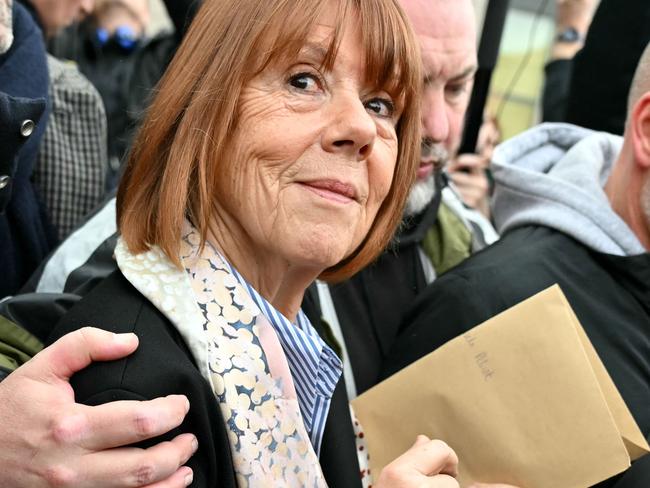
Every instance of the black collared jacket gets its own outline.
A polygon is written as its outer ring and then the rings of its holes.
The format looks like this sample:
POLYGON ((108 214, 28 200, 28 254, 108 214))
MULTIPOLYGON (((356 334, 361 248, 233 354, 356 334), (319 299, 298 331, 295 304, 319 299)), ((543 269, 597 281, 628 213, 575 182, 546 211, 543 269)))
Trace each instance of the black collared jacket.
MULTIPOLYGON (((143 296, 128 282, 120 272, 116 271, 100 283, 61 320, 50 339, 54 341, 66 333, 88 325, 93 325, 117 333, 133 332, 143 339, 134 354, 118 361, 95 363, 75 375, 71 381, 77 402, 95 405, 117 400, 144 400, 172 394, 186 394, 192 406, 182 425, 166 434, 142 445, 146 446, 165 440, 170 440, 181 433, 188 432, 198 436, 199 449, 187 464, 194 470, 193 487, 226 488, 237 486, 233 469, 227 432, 221 412, 212 390, 193 361, 191 353, 176 328, 143 296)), ((335 390, 327 419, 319 460, 329 487, 361 487, 361 481, 352 423, 344 384, 342 377, 335 390)))

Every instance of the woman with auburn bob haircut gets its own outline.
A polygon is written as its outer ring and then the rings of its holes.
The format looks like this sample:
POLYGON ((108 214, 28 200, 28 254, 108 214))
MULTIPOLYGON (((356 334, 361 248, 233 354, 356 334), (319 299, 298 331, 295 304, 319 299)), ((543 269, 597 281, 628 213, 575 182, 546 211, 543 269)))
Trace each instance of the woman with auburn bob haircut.
MULTIPOLYGON (((359 461, 345 390, 340 381, 341 361, 319 336, 299 307, 305 290, 316 277, 341 281, 371 262, 388 243, 398 222, 419 161, 419 91, 421 80, 417 42, 396 0, 206 0, 164 77, 134 145, 118 193, 118 224, 121 235, 114 254, 120 269, 94 288, 59 324, 54 338, 90 323, 117 333, 134 332, 141 342, 137 351, 125 360, 95 364, 72 378, 77 401, 96 404, 118 399, 146 399, 180 392, 189 398, 191 407, 182 426, 166 438, 185 432, 196 434, 199 448, 189 462, 187 482, 200 487, 269 486, 362 486, 359 461)), ((456 455, 443 443, 420 438, 414 447, 384 470, 374 486, 455 486, 456 455)))

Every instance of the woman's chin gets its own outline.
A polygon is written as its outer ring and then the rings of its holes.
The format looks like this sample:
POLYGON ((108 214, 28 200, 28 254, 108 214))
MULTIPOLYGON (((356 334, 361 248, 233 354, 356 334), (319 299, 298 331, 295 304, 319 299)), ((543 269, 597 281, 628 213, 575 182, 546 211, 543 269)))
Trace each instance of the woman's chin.
POLYGON ((290 259, 295 264, 308 268, 313 269, 316 275, 320 275, 323 271, 336 265, 342 261, 351 254, 352 250, 340 245, 340 241, 329 245, 323 239, 315 243, 310 244, 306 243, 299 247, 290 259))

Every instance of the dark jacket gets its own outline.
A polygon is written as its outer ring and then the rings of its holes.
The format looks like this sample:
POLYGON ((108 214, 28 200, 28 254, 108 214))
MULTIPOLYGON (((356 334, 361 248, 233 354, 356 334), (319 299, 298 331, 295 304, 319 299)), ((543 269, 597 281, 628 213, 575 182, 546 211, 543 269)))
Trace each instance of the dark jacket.
POLYGON ((555 59, 546 64, 544 68, 545 79, 542 94, 542 122, 564 122, 566 119, 566 113, 571 79, 573 66, 573 59, 555 59))
MULTIPOLYGON (((485 247, 485 230, 469 219, 464 220, 469 214, 464 214, 450 206, 456 197, 452 190, 448 188, 437 192, 436 197, 418 216, 404 220, 390 247, 374 262, 343 283, 330 286, 330 292, 350 360, 358 395, 378 383, 382 361, 392 346, 406 311, 433 276, 425 276, 423 261, 427 260, 436 275, 447 266, 452 266, 469 256, 473 252, 485 247), (437 251, 436 255, 424 252, 431 247, 437 251)), ((436 184, 437 188, 442 188, 444 183, 440 179, 436 184)), ((458 206, 463 206, 458 199, 458 206)))
MULTIPOLYGON (((596 252, 558 231, 543 226, 525 226, 510 231, 497 243, 477 254, 441 277, 421 294, 406 316, 397 342, 386 360, 383 377, 388 376, 491 317, 554 284, 559 284, 646 438, 650 435, 650 254, 623 257, 596 252)), ((650 486, 650 463, 645 460, 642 468, 637 468, 631 474, 644 484, 622 484, 617 486, 650 486)), ((614 486, 611 480, 602 486, 614 486)))
POLYGON ((428 229, 435 224, 440 200, 436 200, 416 219, 406 222, 389 250, 383 253, 376 262, 368 266, 344 282, 330 286, 330 291, 350 359, 358 394, 377 384, 383 359, 392 345, 403 317, 403 313, 427 284, 419 254, 418 247, 428 229))
POLYGON ((9 51, 0 56, 0 90, 2 97, 0 104, 0 143, 2 150, 0 161, 0 176, 6 184, 0 190, 0 266, 3 275, 0 281, 0 298, 16 292, 52 248, 56 240, 55 234, 47 216, 43 205, 30 179, 36 159, 38 149, 48 118, 47 100, 48 88, 48 75, 42 35, 29 13, 19 4, 13 3, 13 27, 14 41, 9 51), (33 131, 28 126, 35 123, 33 131))
MULTIPOLYGON (((192 407, 182 425, 165 435, 150 441, 144 445, 170 439, 183 432, 192 432, 198 437, 199 449, 187 464, 194 470, 194 487, 227 488, 236 486, 228 438, 221 412, 211 389, 193 362, 192 357, 181 336, 166 318, 117 271, 100 283, 63 318, 54 331, 52 341, 68 332, 90 324, 118 333, 134 332, 141 338, 140 345, 134 354, 122 360, 93 364, 73 377, 71 382, 78 402, 94 405, 116 400, 143 400, 171 394, 186 394, 192 407)), ((321 450, 320 461, 326 479, 330 487, 357 487, 361 485, 353 431, 344 385, 342 378, 334 393, 327 421, 321 450)))

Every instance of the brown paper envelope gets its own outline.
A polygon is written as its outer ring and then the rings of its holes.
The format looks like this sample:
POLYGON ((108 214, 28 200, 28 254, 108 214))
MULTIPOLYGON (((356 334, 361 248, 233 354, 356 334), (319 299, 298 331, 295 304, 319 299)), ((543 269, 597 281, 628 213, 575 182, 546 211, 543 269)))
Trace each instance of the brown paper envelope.
POLYGON ((631 414, 627 406, 581 325, 565 296, 561 293, 561 298, 567 305, 566 310, 570 319, 577 331, 583 347, 586 353, 609 408, 614 418, 631 460, 635 460, 650 452, 650 447, 631 414))
MULTIPOLYGON (((559 288, 555 285, 478 326, 389 378, 352 402, 366 435, 373 473, 377 476, 381 468, 407 450, 419 433, 445 440, 455 449, 461 459, 459 480, 462 486, 472 481, 503 482, 527 488, 581 488, 590 486, 626 469, 631 461, 616 423, 588 358, 593 353, 584 351, 578 330, 581 330, 559 288)), ((627 408, 620 408, 622 402, 610 379, 604 389, 624 433, 632 445, 642 444, 627 408)), ((602 379, 607 376, 603 367, 598 376, 602 379)))

